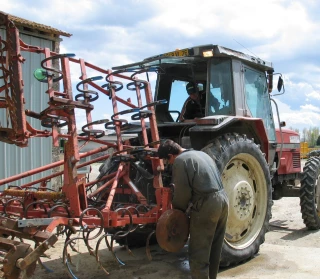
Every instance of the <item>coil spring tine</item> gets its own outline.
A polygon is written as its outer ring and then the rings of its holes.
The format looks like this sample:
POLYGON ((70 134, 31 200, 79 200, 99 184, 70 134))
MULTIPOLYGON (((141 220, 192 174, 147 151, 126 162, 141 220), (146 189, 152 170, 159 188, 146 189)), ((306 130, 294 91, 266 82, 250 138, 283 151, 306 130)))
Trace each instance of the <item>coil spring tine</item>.
POLYGON ((73 272, 70 265, 72 264, 70 254, 68 254, 67 248, 70 244, 71 249, 72 248, 71 243, 74 241, 82 239, 82 237, 77 237, 70 239, 67 242, 66 240, 63 251, 63 262, 67 270, 67 271, 71 278, 76 279, 78 279, 73 272), (69 262, 70 260, 70 264, 69 262))
MULTIPOLYGON (((128 214, 130 220, 129 227, 127 231, 118 231, 115 235, 119 238, 125 237, 126 236, 132 231, 133 227, 133 221, 131 212, 126 208, 119 208, 115 210, 115 212, 124 211, 126 211, 128 214), (124 234, 119 234, 122 233, 124 234)), ((122 213, 121 217, 124 217, 124 213, 122 213)))
MULTIPOLYGON (((54 271, 46 266, 42 261, 40 257, 38 259, 38 263, 40 264, 41 268, 46 270, 46 272, 51 273, 55 272, 54 271)), ((37 243, 36 241, 35 244, 34 248, 36 249, 39 245, 38 241, 37 243)), ((44 253, 43 254, 44 256, 44 253)))
POLYGON ((132 251, 129 247, 128 243, 128 239, 126 236, 126 243, 125 247, 129 255, 135 257, 134 253, 132 251))
POLYGON ((24 211, 25 208, 24 205, 23 201, 18 198, 11 198, 13 199, 9 199, 4 205, 4 215, 7 216, 8 216, 7 211, 7 209, 6 211, 8 205, 13 202, 15 201, 19 202, 22 207, 23 211, 24 211))
MULTIPOLYGON (((66 212, 68 216, 69 219, 71 216, 70 211, 69 213, 68 206, 66 204, 62 203, 59 203, 54 206, 50 208, 50 209, 47 213, 48 218, 51 218, 51 214, 58 208, 63 208, 66 212)), ((65 226, 65 228, 59 232, 58 231, 57 235, 61 235, 65 233, 66 233, 66 236, 68 236, 67 231, 69 230, 67 226, 65 226)))
POLYGON ((109 236, 111 235, 107 233, 105 234, 99 238, 98 242, 97 240, 96 248, 95 252, 96 260, 102 270, 108 275, 109 275, 109 273, 103 266, 100 260, 99 253, 99 247, 102 240, 105 239, 106 244, 109 250, 110 251, 111 251, 111 247, 107 238, 107 236, 109 236))
POLYGON ((0 205, 1 203, 3 207, 3 211, 1 213, 0 211, 0 215, 6 216, 5 215, 4 208, 5 204, 3 200, 1 198, 0 200, 0 205))
POLYGON ((79 218, 79 222, 82 232, 83 239, 86 246, 90 255, 95 256, 95 254, 94 249, 90 246, 89 241, 90 240, 92 240, 98 237, 103 231, 104 219, 102 214, 100 210, 96 208, 86 208, 81 214, 79 218), (83 225, 83 219, 85 215, 89 210, 91 211, 95 211, 100 219, 101 220, 99 228, 99 230, 94 236, 90 237, 89 238, 90 234, 95 228, 93 229, 88 228, 83 225))
MULTIPOLYGON (((84 227, 83 224, 83 220, 84 216, 87 212, 88 211, 95 211, 100 219, 101 220, 100 225, 99 231, 93 236, 90 238, 88 238, 88 240, 92 240, 96 238, 103 232, 104 226, 104 219, 102 213, 99 209, 95 208, 86 208, 81 214, 79 218, 79 223, 82 230, 83 228, 83 232, 88 232, 89 230, 89 233, 93 231, 95 229, 89 229, 84 227)), ((88 235, 87 238, 89 235, 88 233, 88 235)))
POLYGON ((53 270, 49 268, 44 264, 40 258, 38 260, 39 265, 40 263, 41 268, 46 270, 46 272, 50 273, 54 273, 54 270, 53 270))
POLYGON ((82 97, 84 102, 84 100, 88 100, 90 102, 96 101, 99 97, 98 93, 96 91, 90 90, 84 90, 80 88, 80 86, 90 82, 103 79, 103 77, 101 76, 98 76, 94 77, 88 78, 80 82, 76 85, 76 89, 80 92, 82 92, 82 94, 78 94, 75 96, 75 100, 77 101, 82 97))
POLYGON ((150 250, 150 245, 149 245, 151 237, 155 232, 156 231, 152 231, 149 235, 147 239, 146 246, 146 251, 147 259, 148 257, 149 261, 152 261, 152 258, 150 250))
POLYGON ((44 207, 45 203, 46 202, 40 201, 35 201, 37 202, 33 202, 29 204, 28 204, 23 213, 24 218, 26 218, 27 220, 28 216, 27 218, 27 214, 29 207, 30 207, 37 204, 43 208, 45 212, 45 214, 47 214, 47 210, 45 206, 44 207))
POLYGON ((126 236, 128 234, 123 235, 125 236, 121 236, 117 235, 124 232, 123 231, 119 231, 111 237, 111 248, 110 252, 112 253, 114 257, 121 266, 124 266, 125 264, 124 262, 120 260, 120 257, 119 259, 113 249, 113 245, 114 241, 117 237, 120 237, 121 238, 126 236))
MULTIPOLYGON (((60 74, 59 75, 58 77, 52 79, 53 82, 56 82, 62 79, 63 78, 63 74, 61 70, 53 68, 48 67, 44 65, 47 61, 57 59, 68 57, 73 57, 76 55, 74 54, 68 53, 66 54, 60 54, 48 57, 41 61, 41 67, 46 70, 49 71, 56 73, 60 74)), ((42 82, 48 82, 46 81, 48 80, 44 81, 42 82)))
POLYGON ((86 246, 89 253, 89 255, 94 256, 95 256, 93 249, 94 250, 90 245, 89 242, 89 235, 91 232, 92 231, 87 232, 87 234, 85 237, 85 233, 83 230, 83 238, 85 245, 86 246))
MULTIPOLYGON (((136 207, 137 211, 141 213, 146 213, 150 210, 149 209, 146 205, 140 204, 137 206, 136 207), (139 211, 141 207, 142 209, 146 210, 145 212, 141 212, 139 211)), ((141 225, 138 225, 139 228, 142 229, 147 225, 145 224, 141 225)))
MULTIPOLYGON (((136 212, 137 217, 141 217, 140 216, 139 212, 135 207, 131 206, 126 208, 127 210, 132 209, 136 212)), ((130 233, 134 232, 139 226, 139 224, 135 225, 137 226, 132 226, 132 230, 131 228, 130 233)))
POLYGON ((82 126, 82 131, 87 135, 91 136, 91 135, 95 137, 95 138, 99 138, 105 135, 105 132, 103 130, 95 129, 88 129, 89 126, 93 126, 94 125, 108 123, 109 121, 109 119, 102 119, 100 120, 95 121, 85 124, 87 125, 82 126))
POLYGON ((68 215, 68 219, 69 217, 70 219, 71 215, 69 211, 68 206, 66 204, 60 203, 62 204, 58 204, 54 206, 51 208, 50 209, 48 212, 48 218, 50 218, 53 211, 58 208, 60 207, 64 209, 68 215))

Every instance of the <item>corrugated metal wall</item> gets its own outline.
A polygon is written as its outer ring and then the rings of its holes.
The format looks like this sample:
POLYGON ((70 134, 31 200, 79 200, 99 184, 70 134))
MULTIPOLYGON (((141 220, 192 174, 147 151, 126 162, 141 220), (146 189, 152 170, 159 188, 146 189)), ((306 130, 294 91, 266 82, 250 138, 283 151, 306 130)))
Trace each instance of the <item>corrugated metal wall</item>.
MULTIPOLYGON (((29 139, 29 143, 28 147, 22 148, 0 142, 0 160, 1 164, 0 169, 0 179, 6 178, 50 163, 52 162, 52 142, 51 137, 47 138, 35 138, 29 139)), ((47 107, 48 96, 45 92, 47 89, 47 84, 38 82, 33 76, 33 72, 35 69, 40 67, 41 60, 44 59, 44 55, 24 52, 22 54, 26 60, 23 65, 24 96, 26 101, 25 108, 36 112, 40 112, 47 107)), ((52 41, 45 39, 33 37, 29 35, 20 34, 21 39, 27 44, 36 46, 52 48, 52 41)), ((8 185, 21 185, 51 173, 51 171, 47 171, 21 180, 18 182, 12 182, 8 185)), ((34 128, 41 130, 45 129, 41 125, 39 120, 27 117, 27 119, 34 128)), ((2 126, 6 128, 6 114, 5 109, 0 109, 0 121, 2 126)), ((0 29, 0 35, 5 39, 5 34, 4 30, 0 29)), ((3 185, 0 189, 1 191, 4 187, 3 185)), ((0 79, 0 87, 2 81, 0 79)), ((49 183, 47 187, 51 187, 49 183)))

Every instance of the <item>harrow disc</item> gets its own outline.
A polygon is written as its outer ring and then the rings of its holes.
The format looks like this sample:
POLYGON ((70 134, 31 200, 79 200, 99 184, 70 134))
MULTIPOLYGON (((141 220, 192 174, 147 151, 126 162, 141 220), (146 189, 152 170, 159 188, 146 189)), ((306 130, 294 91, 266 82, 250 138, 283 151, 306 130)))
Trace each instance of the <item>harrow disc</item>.
POLYGON ((184 247, 188 239, 189 231, 189 219, 186 214, 179 210, 175 209, 170 209, 163 213, 159 219, 157 224, 156 231, 156 237, 159 245, 163 249, 169 252, 177 252, 184 247))

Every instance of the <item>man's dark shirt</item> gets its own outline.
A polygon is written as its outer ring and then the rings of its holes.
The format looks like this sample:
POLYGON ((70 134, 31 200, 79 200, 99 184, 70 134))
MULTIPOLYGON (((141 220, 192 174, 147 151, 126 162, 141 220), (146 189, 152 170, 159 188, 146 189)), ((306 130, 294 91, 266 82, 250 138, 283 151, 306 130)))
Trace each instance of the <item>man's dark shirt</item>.
POLYGON ((173 182, 175 185, 175 190, 172 203, 173 207, 185 211, 190 201, 198 195, 209 193, 213 191, 218 191, 223 188, 220 174, 213 159, 207 154, 201 151, 190 150, 182 153, 175 159, 173 166, 173 182))
POLYGON ((200 94, 200 100, 198 101, 199 100, 196 101, 189 97, 187 99, 184 104, 181 112, 180 121, 182 121, 188 119, 200 118, 205 116, 205 96, 206 95, 198 93, 200 94))

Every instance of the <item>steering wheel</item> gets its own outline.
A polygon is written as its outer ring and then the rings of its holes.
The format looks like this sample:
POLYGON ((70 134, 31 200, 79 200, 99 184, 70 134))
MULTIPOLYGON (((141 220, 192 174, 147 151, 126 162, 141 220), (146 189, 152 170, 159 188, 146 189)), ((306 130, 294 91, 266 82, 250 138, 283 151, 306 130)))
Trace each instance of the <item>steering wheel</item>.
POLYGON ((174 110, 171 110, 167 111, 171 114, 172 113, 177 113, 178 115, 175 121, 175 122, 179 122, 180 115, 181 115, 180 111, 174 110))

